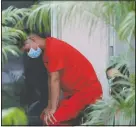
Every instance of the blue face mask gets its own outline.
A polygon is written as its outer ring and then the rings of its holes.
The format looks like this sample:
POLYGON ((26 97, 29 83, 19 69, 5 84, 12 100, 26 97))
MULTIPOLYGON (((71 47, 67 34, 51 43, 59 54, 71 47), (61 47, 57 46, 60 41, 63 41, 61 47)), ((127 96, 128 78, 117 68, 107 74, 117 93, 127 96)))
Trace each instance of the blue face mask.
POLYGON ((42 51, 39 47, 36 49, 36 50, 32 48, 30 50, 28 53, 28 56, 31 58, 37 58, 41 55, 42 51))

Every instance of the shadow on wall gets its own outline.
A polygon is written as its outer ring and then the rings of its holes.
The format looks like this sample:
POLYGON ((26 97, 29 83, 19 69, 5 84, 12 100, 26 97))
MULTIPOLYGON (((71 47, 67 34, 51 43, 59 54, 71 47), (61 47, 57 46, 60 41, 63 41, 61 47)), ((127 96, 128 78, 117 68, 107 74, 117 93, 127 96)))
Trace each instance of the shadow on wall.
POLYGON ((32 1, 33 0, 25 1, 17 0, 19 1, 11 0, 7 1, 9 0, 2 0, 1 5, 2 3, 2 10, 6 9, 10 6, 14 6, 18 8, 27 8, 31 6, 31 5, 35 3, 34 0, 32 1))

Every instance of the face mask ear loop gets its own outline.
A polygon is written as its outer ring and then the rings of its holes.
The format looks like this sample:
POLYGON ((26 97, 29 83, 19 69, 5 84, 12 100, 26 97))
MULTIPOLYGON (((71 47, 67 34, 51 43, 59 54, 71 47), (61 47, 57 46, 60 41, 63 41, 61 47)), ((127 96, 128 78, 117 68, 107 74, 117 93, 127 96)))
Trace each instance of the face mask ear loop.
POLYGON ((32 48, 32 41, 30 44, 30 48, 32 48))
MULTIPOLYGON (((35 43, 31 38, 27 38, 31 41, 30 42, 29 45, 30 43, 30 48, 32 48, 33 50, 32 43, 35 43)), ((36 45, 37 45, 38 44, 36 44, 36 45)), ((38 46, 37 47, 38 49, 38 46)))
MULTIPOLYGON (((36 46, 37 47, 36 50, 39 48, 39 44, 38 44, 32 40, 33 42, 36 46)), ((31 42, 31 44, 32 44, 32 43, 31 42)), ((32 49, 32 46, 31 47, 32 49)))
MULTIPOLYGON (((30 46, 30 50, 32 47, 32 42, 31 42, 27 44, 31 45, 30 46)), ((32 41, 29 37, 28 40, 32 41)))

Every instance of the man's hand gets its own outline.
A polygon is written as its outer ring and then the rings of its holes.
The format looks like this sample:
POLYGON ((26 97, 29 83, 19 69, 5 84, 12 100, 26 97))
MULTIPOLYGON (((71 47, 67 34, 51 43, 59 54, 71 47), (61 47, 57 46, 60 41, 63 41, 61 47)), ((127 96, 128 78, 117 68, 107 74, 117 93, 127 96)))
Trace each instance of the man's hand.
POLYGON ((51 109, 49 106, 47 107, 43 110, 43 113, 47 112, 51 109))
POLYGON ((42 118, 44 122, 46 125, 53 124, 58 121, 54 118, 54 114, 58 106, 60 94, 60 79, 59 72, 51 72, 53 73, 49 73, 49 82, 48 80, 49 88, 49 95, 48 106, 43 112, 41 116, 42 118), (42 117, 43 116, 44 114, 44 117, 42 117))
POLYGON ((47 109, 47 107, 44 111, 45 116, 44 117, 44 122, 46 125, 53 124, 58 121, 56 119, 56 117, 55 119, 54 114, 56 110, 54 109, 47 109))

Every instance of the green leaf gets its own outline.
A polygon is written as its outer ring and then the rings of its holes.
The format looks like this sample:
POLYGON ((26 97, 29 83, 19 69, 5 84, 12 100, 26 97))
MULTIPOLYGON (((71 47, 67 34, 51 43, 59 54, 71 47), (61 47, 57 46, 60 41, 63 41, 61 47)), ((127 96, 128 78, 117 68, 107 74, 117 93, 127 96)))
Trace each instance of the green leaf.
POLYGON ((14 55, 19 56, 21 52, 19 48, 23 45, 24 40, 26 39, 26 35, 23 31, 15 29, 16 28, 12 28, 4 26, 3 28, 2 26, 2 63, 8 62, 7 61, 7 53, 10 53, 14 55))
POLYGON ((19 108, 14 107, 7 109, 3 109, 2 112, 2 126, 7 125, 11 125, 9 126, 16 125, 27 125, 28 121, 27 117, 24 111, 25 110, 23 110, 19 108))
POLYGON ((135 13, 136 12, 132 11, 130 12, 129 12, 127 16, 125 18, 121 23, 119 27, 118 33, 121 40, 122 39, 123 40, 129 37, 130 35, 131 37, 133 33, 135 28, 135 13))
POLYGON ((40 3, 37 5, 32 6, 31 10, 32 8, 32 10, 30 14, 29 15, 27 22, 27 27, 30 28, 31 31, 34 31, 36 26, 38 27, 39 32, 50 32, 50 23, 49 25, 48 21, 50 17, 49 14, 50 16, 49 11, 50 13, 51 4, 45 2, 44 4, 40 4, 40 3), (44 25, 44 29, 43 27, 44 25))
POLYGON ((10 25, 16 26, 17 24, 19 29, 20 28, 23 26, 19 27, 19 23, 20 25, 22 23, 24 18, 28 15, 30 10, 25 8, 19 9, 12 6, 9 7, 5 10, 2 11, 2 25, 10 26, 8 25, 12 26, 10 25))

